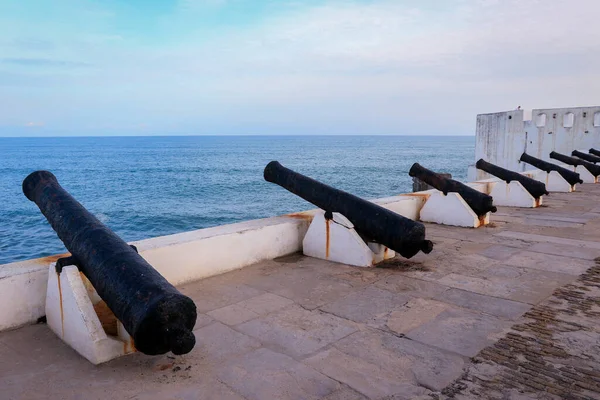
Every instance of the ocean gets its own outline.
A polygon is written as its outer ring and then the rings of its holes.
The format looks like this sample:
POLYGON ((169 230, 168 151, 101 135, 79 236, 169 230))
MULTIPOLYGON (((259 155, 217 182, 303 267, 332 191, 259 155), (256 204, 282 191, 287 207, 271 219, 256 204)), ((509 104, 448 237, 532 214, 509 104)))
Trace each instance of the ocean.
POLYGON ((195 136, 191 137, 84 137, 40 138, 0 138, 0 264, 66 252, 65 248, 37 207, 23 195, 21 185, 24 178, 32 171, 45 169, 55 174, 60 184, 90 211, 125 240, 130 241, 310 209, 315 207, 278 186, 264 181, 263 169, 270 160, 277 160, 285 166, 330 185, 368 199, 379 198, 412 191, 412 180, 407 173, 414 161, 434 171, 451 173, 454 179, 465 181, 468 165, 474 162, 475 137, 358 136, 195 136))

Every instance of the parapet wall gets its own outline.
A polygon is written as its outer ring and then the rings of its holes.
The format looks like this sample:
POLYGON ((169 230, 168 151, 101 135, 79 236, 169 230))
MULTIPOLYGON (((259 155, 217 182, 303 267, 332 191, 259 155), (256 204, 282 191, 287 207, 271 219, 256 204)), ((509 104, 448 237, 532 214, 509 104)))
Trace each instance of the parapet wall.
MULTIPOLYGON (((519 161, 520 156, 524 152, 541 159, 553 162, 549 157, 549 153, 553 151, 569 155, 572 150, 576 149, 586 152, 592 147, 600 147, 600 106, 588 107, 549 109, 534 109, 531 113, 531 120, 524 120, 524 110, 517 110, 488 114, 481 114, 477 116, 475 162, 481 158, 492 163, 511 170, 521 172, 528 168, 526 164, 519 161)), ((469 168, 469 181, 487 178, 488 174, 477 170, 473 166, 469 168)))
MULTIPOLYGON (((179 285, 231 271, 266 260, 288 255, 302 250, 302 242, 316 210, 311 210, 284 216, 248 221, 133 242, 141 255, 173 285, 179 285)), ((0 265, 0 317, 0 331, 35 322, 45 314, 45 303, 48 275, 48 267, 64 254, 0 265)), ((376 203, 410 219, 418 220, 420 210, 428 197, 428 191, 413 195, 403 195, 373 200, 376 203)))

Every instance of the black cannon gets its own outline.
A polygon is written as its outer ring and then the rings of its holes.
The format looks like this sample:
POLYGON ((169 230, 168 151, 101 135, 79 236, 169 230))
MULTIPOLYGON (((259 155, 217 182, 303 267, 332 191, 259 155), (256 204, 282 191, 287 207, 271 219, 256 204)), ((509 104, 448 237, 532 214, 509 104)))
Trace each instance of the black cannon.
POLYGON ((549 156, 554 159, 558 160, 566 164, 574 166, 582 166, 588 170, 593 176, 597 177, 600 173, 600 166, 594 164, 584 160, 577 158, 568 156, 552 151, 549 156))
POLYGON ((584 160, 592 163, 596 163, 600 162, 600 157, 592 154, 585 153, 575 150, 571 153, 572 156, 580 158, 584 160))
POLYGON ((432 241, 425 240, 425 225, 404 217, 380 206, 343 191, 331 187, 287 168, 276 161, 272 161, 264 168, 264 180, 279 185, 325 211, 327 217, 330 213, 337 212, 345 216, 354 226, 357 232, 367 240, 381 244, 397 252, 405 258, 411 258, 419 252, 430 253, 433 247, 432 241))
POLYGON ((409 175, 417 178, 442 192, 446 195, 450 192, 455 192, 459 194, 476 214, 481 217, 490 212, 496 212, 497 208, 493 204, 493 198, 486 194, 480 192, 462 183, 455 180, 443 177, 438 174, 423 167, 419 163, 414 163, 409 171, 409 175))
POLYGON ((600 151, 593 148, 590 148, 589 151, 589 153, 597 156, 600 156, 600 151))
POLYGON ((55 176, 47 171, 36 171, 27 176, 23 182, 23 191, 27 198, 36 204, 71 254, 68 260, 63 259, 57 262, 57 274, 66 265, 76 265, 92 284, 100 296, 123 325, 133 339, 136 349, 143 353, 151 355, 162 354, 171 351, 175 354, 184 354, 190 352, 195 344, 195 337, 192 331, 197 318, 196 306, 191 299, 183 295, 137 253, 137 251, 99 221, 65 190, 60 186, 55 176))
POLYGON ((533 166, 548 173, 552 171, 556 171, 558 173, 572 186, 578 183, 583 183, 578 173, 574 172, 562 167, 542 160, 529 155, 524 152, 520 158, 520 161, 524 162, 533 166))
POLYGON ((544 183, 530 178, 519 173, 505 169, 480 159, 476 162, 476 167, 490 174, 503 180, 507 183, 514 181, 520 182, 527 191, 536 199, 543 195, 547 195, 549 194, 544 183))

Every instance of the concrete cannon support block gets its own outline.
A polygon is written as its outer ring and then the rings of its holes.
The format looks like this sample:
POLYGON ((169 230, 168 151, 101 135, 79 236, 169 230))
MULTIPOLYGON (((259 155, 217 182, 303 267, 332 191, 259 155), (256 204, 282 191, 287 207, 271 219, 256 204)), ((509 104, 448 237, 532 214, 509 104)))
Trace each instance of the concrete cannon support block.
POLYGON ((577 167, 573 167, 574 172, 575 172, 579 173, 581 180, 585 183, 598 183, 598 178, 596 177, 592 174, 583 166, 579 166, 577 167))
POLYGON ((47 323, 51 330, 67 344, 93 364, 100 364, 136 351, 132 339, 121 324, 96 293, 90 282, 83 276, 75 266, 65 266, 59 276, 55 269, 55 264, 51 264, 49 268, 46 301, 46 311, 47 323), (109 335, 104 331, 103 323, 115 331, 115 336, 109 335), (99 317, 98 313, 102 313, 102 323, 99 317))
POLYGON ((308 256, 354 266, 363 267, 371 267, 384 260, 395 257, 395 252, 380 244, 375 243, 365 242, 355 230, 353 225, 344 215, 337 213, 333 213, 333 219, 329 220, 325 218, 323 210, 315 214, 303 241, 303 253, 308 256))
POLYGON ((557 162, 556 164, 562 167, 573 171, 579 174, 581 179, 585 183, 597 183, 598 179, 592 174, 583 166, 575 166, 567 164, 561 162, 557 162))
POLYGON ((489 195, 493 197, 495 205, 499 206, 518 207, 532 208, 539 207, 542 203, 542 196, 538 199, 534 198, 523 186, 519 181, 513 181, 507 184, 505 181, 499 181, 495 182, 491 182, 488 184, 492 187, 489 195))
POLYGON ((527 171, 523 173, 523 174, 544 183, 548 192, 562 192, 567 193, 574 192, 576 185, 570 185, 558 172, 554 171, 547 173, 541 170, 537 170, 533 171, 527 171))
POLYGON ((489 224, 490 212, 480 218, 475 213, 458 193, 449 193, 446 195, 439 191, 435 191, 430 196, 420 212, 420 220, 424 222, 429 222, 447 225, 476 228, 480 226, 489 224))

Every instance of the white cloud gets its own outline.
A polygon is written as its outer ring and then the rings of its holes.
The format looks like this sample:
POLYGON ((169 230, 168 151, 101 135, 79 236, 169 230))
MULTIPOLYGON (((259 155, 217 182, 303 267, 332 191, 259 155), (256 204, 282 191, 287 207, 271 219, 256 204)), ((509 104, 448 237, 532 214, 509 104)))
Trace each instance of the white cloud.
MULTIPOLYGON (((150 44, 140 46, 113 32, 94 33, 98 39, 92 46, 81 41, 92 36, 80 34, 69 45, 64 43, 53 51, 95 66, 75 72, 46 76, 61 89, 53 93, 47 89, 35 98, 38 105, 45 99, 55 99, 41 111, 45 120, 58 124, 73 115, 74 107, 82 119, 102 121, 107 114, 116 124, 142 120, 148 121, 148 129, 178 124, 189 127, 207 125, 225 131, 243 125, 258 131, 274 126, 295 129, 300 126, 307 132, 333 126, 355 133, 473 133, 475 113, 496 111, 521 105, 525 107, 575 106, 597 103, 598 84, 595 69, 600 60, 600 31, 596 27, 596 16, 600 14, 600 2, 593 0, 514 0, 494 1, 466 0, 440 1, 429 0, 411 2, 383 1, 366 3, 334 2, 312 7, 292 7, 243 27, 200 33, 191 25, 188 35, 164 45, 150 44)), ((165 25, 181 26, 209 6, 225 8, 234 5, 216 0, 187 0, 185 22, 179 12, 165 18, 165 25)), ((12 103, 22 101, 23 113, 30 101, 24 96, 12 96, 12 103)))
POLYGON ((31 128, 32 127, 43 127, 44 125, 44 123, 40 122, 35 122, 31 121, 33 122, 28 122, 23 126, 31 128))

